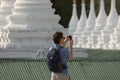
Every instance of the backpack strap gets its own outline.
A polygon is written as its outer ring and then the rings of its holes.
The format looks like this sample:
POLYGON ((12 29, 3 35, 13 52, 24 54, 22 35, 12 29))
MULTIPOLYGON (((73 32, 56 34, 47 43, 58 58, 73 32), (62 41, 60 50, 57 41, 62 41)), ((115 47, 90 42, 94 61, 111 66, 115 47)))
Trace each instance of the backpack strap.
POLYGON ((58 52, 64 47, 60 46, 59 48, 56 48, 54 45, 53 48, 55 48, 58 52))

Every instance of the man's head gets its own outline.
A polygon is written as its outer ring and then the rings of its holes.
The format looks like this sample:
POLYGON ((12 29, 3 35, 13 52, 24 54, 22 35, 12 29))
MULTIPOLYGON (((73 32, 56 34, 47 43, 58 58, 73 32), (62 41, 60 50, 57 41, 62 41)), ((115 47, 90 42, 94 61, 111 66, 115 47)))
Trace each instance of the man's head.
POLYGON ((63 32, 55 32, 53 35, 53 40, 55 44, 63 44, 64 42, 64 38, 66 37, 63 36, 63 32))

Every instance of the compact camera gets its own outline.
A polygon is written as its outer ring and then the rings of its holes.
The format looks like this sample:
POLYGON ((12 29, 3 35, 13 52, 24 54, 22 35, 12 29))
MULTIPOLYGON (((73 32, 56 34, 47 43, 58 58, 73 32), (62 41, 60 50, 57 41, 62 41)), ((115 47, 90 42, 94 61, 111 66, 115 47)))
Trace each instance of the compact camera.
POLYGON ((72 36, 70 34, 69 36, 70 40, 72 40, 72 36))

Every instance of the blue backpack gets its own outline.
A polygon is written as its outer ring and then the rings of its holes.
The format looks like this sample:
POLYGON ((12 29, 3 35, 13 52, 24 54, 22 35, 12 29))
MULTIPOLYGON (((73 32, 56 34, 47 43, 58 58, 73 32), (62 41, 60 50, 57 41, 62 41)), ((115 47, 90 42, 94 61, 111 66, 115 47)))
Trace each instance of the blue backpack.
POLYGON ((58 49, 57 49, 53 47, 49 52, 47 55, 47 64, 50 71, 57 73, 61 72, 62 68, 63 70, 63 65, 61 64, 60 51, 62 48, 58 49))

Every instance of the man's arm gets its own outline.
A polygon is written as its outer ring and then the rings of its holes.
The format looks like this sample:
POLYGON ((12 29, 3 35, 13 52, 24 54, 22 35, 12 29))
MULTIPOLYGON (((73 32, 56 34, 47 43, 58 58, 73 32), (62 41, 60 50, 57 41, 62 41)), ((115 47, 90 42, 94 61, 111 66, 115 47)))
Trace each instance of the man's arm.
POLYGON ((70 55, 69 59, 70 61, 73 60, 73 40, 70 41, 69 50, 70 55))
POLYGON ((69 54, 70 52, 69 56, 70 55, 68 60, 73 60, 73 40, 72 39, 70 40, 70 36, 68 34, 65 38, 63 46, 64 48, 66 44, 69 40, 70 41, 69 45, 68 50, 69 48, 69 54))

